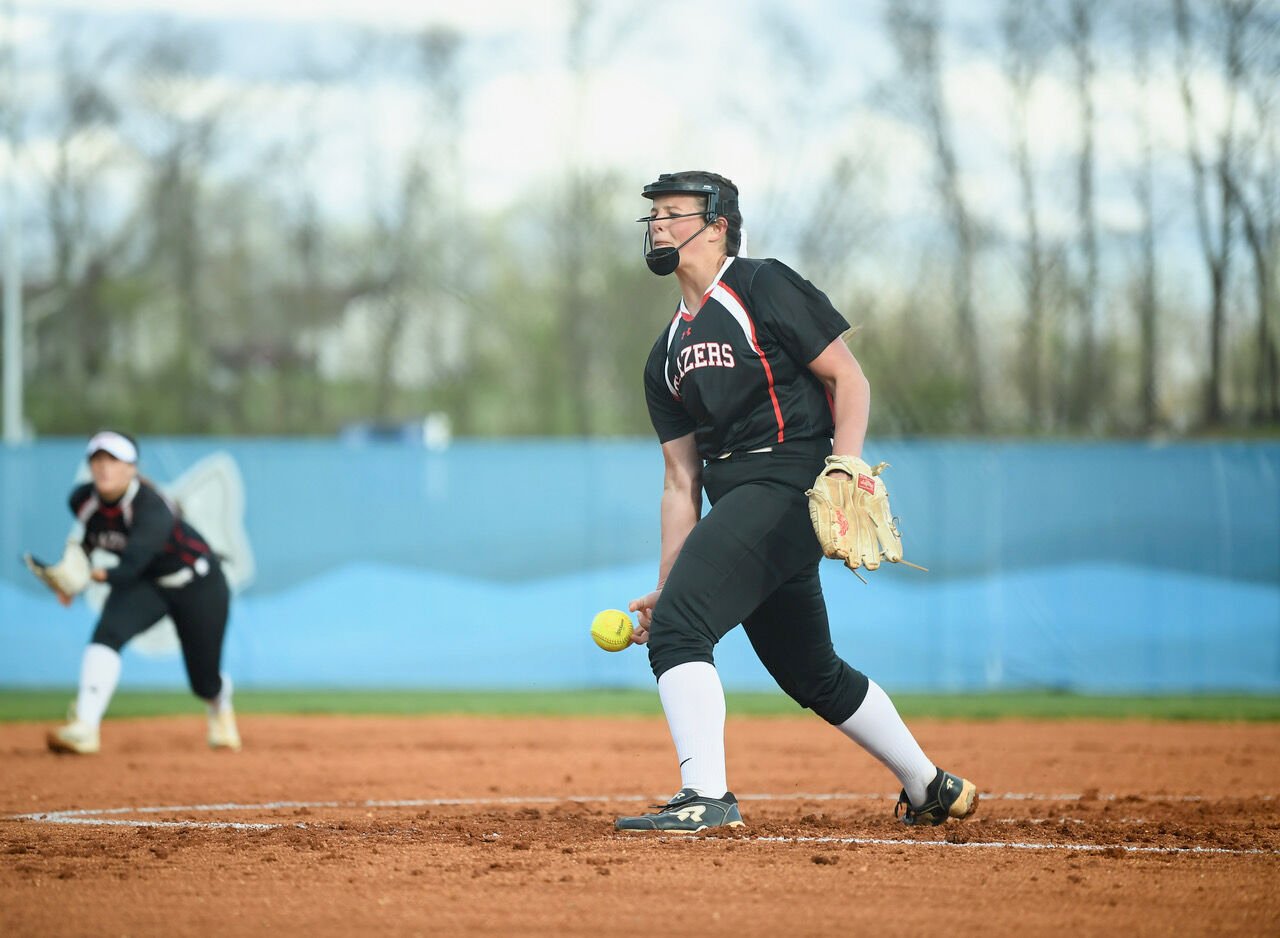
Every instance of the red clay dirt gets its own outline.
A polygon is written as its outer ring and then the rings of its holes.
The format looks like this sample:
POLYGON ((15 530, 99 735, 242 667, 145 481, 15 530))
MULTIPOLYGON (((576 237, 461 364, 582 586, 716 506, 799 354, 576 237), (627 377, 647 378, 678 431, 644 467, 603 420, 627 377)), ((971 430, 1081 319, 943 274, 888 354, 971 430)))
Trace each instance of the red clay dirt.
POLYGON ((56 756, 44 750, 42 725, 0 724, 0 935, 328 936, 367 935, 956 935, 1280 935, 1280 729, 1276 725, 1081 721, 911 721, 926 751, 943 766, 977 781, 982 800, 975 818, 930 829, 904 829, 891 815, 897 784, 881 765, 817 718, 730 719, 727 732, 731 785, 742 801, 746 830, 678 837, 617 833, 612 818, 663 800, 680 784, 671 744, 661 719, 242 717, 243 753, 210 753, 198 717, 107 721, 99 757, 56 756))

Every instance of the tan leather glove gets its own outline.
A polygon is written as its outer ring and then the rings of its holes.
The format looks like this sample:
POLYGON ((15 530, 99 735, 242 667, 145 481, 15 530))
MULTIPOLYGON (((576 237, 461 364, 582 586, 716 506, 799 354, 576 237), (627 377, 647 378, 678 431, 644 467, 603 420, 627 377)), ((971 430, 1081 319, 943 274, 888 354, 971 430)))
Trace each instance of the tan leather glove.
POLYGON ((78 539, 69 538, 61 560, 55 564, 45 564, 36 559, 29 553, 24 554, 24 561, 33 574, 54 591, 64 596, 73 596, 83 591, 90 581, 91 570, 88 558, 78 539))
POLYGON ((879 475, 890 464, 882 463, 873 468, 858 457, 833 455, 826 457, 824 468, 807 492, 811 522, 825 556, 842 560, 855 573, 859 567, 876 570, 882 558, 895 563, 902 561, 901 539, 889 505, 887 491, 879 475), (834 470, 849 473, 850 479, 830 475, 834 470))

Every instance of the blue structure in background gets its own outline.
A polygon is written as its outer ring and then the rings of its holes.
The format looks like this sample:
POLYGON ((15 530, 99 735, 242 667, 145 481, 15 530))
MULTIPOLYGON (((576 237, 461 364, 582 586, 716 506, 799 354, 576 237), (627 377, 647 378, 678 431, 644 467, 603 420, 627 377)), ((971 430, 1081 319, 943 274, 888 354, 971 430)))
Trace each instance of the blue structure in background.
MULTIPOLYGON (((1086 692, 1280 691, 1280 443, 1097 444, 912 441, 871 446, 894 466, 885 477, 902 521, 907 557, 930 568, 930 574, 886 565, 865 586, 834 561, 823 568, 837 650, 891 690, 971 690, 1047 687, 1086 692)), ((444 451, 386 441, 143 439, 143 472, 163 484, 215 450, 230 453, 243 475, 257 579, 233 606, 226 661, 240 686, 489 688, 648 687, 653 683, 643 649, 608 655, 591 644, 586 628, 595 610, 625 603, 651 586, 656 570, 662 455, 651 440, 493 440, 456 442, 444 451)), ((78 438, 0 450, 0 686, 68 686, 95 618, 83 602, 65 611, 24 571, 20 553, 55 554, 71 521, 64 504, 83 452, 78 438)), ((716 653, 725 685, 734 689, 774 688, 738 629, 716 653)), ((127 651, 122 686, 183 687, 181 662, 127 651)))

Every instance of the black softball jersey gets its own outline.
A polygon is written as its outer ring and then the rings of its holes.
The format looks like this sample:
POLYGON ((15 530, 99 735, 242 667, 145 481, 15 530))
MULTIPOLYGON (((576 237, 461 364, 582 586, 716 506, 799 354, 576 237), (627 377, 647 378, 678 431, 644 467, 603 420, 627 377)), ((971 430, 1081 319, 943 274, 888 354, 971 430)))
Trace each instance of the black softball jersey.
POLYGON ((707 461, 730 453, 756 450, 788 442, 832 437, 834 430, 831 396, 807 365, 850 326, 822 291, 777 259, 728 258, 705 295, 700 310, 691 314, 682 298, 672 320, 655 343, 645 366, 645 391, 650 418, 662 444, 694 432, 699 455, 707 461))
POLYGON ((194 528, 181 518, 175 506, 151 485, 135 478, 118 501, 110 504, 102 500, 91 483, 80 485, 72 492, 69 502, 71 511, 85 528, 82 544, 87 553, 97 548, 119 555, 120 563, 107 571, 107 582, 114 587, 140 579, 156 581, 163 585, 195 575, 202 576, 217 564, 212 550, 194 528), (186 570, 192 571, 178 578, 186 570))

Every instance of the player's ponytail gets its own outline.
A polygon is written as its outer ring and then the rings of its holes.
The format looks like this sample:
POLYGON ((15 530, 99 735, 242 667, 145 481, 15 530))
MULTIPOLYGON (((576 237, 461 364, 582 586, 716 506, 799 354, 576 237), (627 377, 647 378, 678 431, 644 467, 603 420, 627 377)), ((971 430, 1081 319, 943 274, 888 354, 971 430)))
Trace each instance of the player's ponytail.
POLYGON ((707 172, 706 176, 720 187, 721 193, 719 215, 727 220, 728 225, 725 242, 727 256, 738 256, 743 246, 743 219, 739 206, 738 188, 729 178, 707 172))

